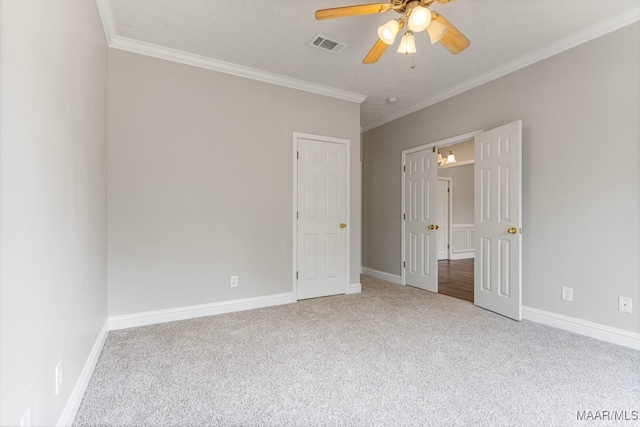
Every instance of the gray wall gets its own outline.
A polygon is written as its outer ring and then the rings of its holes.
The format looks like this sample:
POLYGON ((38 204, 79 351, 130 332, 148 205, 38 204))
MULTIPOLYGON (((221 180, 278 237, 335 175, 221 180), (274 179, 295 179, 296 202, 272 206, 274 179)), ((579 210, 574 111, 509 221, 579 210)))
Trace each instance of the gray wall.
POLYGON ((27 408, 32 407, 32 425, 55 425, 107 317, 106 258, 106 193, 107 47, 95 2, 82 0, 32 1, 3 0, 0 4, 0 151, 0 385, 0 424, 16 426, 27 408), (54 371, 58 360, 62 360, 63 381, 59 396, 54 395, 54 371))
POLYGON ((449 99, 364 133, 363 198, 363 266, 400 275, 401 150, 480 129, 490 129, 518 119, 523 119, 523 305, 640 333, 640 310, 636 309, 632 315, 618 312, 618 295, 632 297, 637 306, 640 302, 640 142, 640 23, 636 23, 449 99), (567 302, 560 299, 562 285, 574 287, 574 302, 567 302))
POLYGON ((474 164, 465 165, 445 168, 439 168, 437 176, 445 178, 452 178, 452 219, 453 225, 458 224, 474 224, 474 164))
POLYGON ((353 103, 112 49, 109 55, 108 248, 109 315, 117 315, 275 294, 292 291, 293 131, 351 139, 351 283, 359 283, 361 228, 361 178, 359 104, 353 103), (239 275, 239 285, 236 289, 229 286, 230 275, 239 275))

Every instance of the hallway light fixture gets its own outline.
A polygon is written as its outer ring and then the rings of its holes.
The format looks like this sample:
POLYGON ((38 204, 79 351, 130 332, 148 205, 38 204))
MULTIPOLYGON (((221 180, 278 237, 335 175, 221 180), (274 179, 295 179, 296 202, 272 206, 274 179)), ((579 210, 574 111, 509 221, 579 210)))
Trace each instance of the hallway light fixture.
POLYGON ((439 166, 444 166, 449 164, 456 163, 456 160, 454 155, 450 149, 449 152, 444 157, 439 151, 438 154, 437 161, 439 166))
POLYGON ((452 151, 448 151, 450 152, 447 155, 447 164, 451 163, 455 163, 456 161, 454 154, 453 155, 452 151))

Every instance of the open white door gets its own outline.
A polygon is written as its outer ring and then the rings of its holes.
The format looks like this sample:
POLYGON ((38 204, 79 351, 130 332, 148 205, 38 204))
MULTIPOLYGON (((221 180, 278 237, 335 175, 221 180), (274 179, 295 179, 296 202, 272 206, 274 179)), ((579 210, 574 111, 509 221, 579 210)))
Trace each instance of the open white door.
POLYGON ((297 265, 298 269, 297 300, 345 293, 347 286, 347 263, 348 259, 347 246, 347 148, 345 144, 298 138, 297 143, 298 154, 297 165, 297 265))
POLYGON ((437 154, 434 149, 429 148, 407 154, 405 159, 404 186, 404 274, 405 284, 434 292, 438 292, 438 271, 437 258, 438 254, 437 239, 437 223, 438 187, 437 154))
POLYGON ((516 121, 475 136, 475 254, 474 301, 476 305, 516 320, 521 320, 521 217, 522 191, 521 168, 522 122, 516 121))

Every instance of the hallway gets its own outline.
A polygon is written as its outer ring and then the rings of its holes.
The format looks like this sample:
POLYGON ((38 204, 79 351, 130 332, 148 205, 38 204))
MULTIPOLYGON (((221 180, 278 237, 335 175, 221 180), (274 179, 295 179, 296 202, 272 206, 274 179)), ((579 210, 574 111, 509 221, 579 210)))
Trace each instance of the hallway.
POLYGON ((474 301, 474 291, 473 287, 474 281, 474 258, 459 260, 442 260, 438 261, 438 292, 442 294, 465 300, 472 302, 474 301))

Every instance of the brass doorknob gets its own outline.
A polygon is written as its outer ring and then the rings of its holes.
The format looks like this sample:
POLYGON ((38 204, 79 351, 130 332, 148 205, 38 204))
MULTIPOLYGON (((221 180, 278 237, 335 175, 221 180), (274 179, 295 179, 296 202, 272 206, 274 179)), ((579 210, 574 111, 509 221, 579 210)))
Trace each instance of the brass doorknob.
POLYGON ((435 228, 435 230, 439 230, 439 225, 436 225, 435 228))
POLYGON ((517 233, 517 229, 513 227, 511 228, 510 228, 506 231, 510 234, 515 234, 517 233))
POLYGON ((341 223, 340 226, 341 229, 343 229, 347 227, 347 225, 345 223, 341 223))
POLYGON ((427 228, 430 230, 434 230, 436 226, 434 225, 429 225, 427 228))

